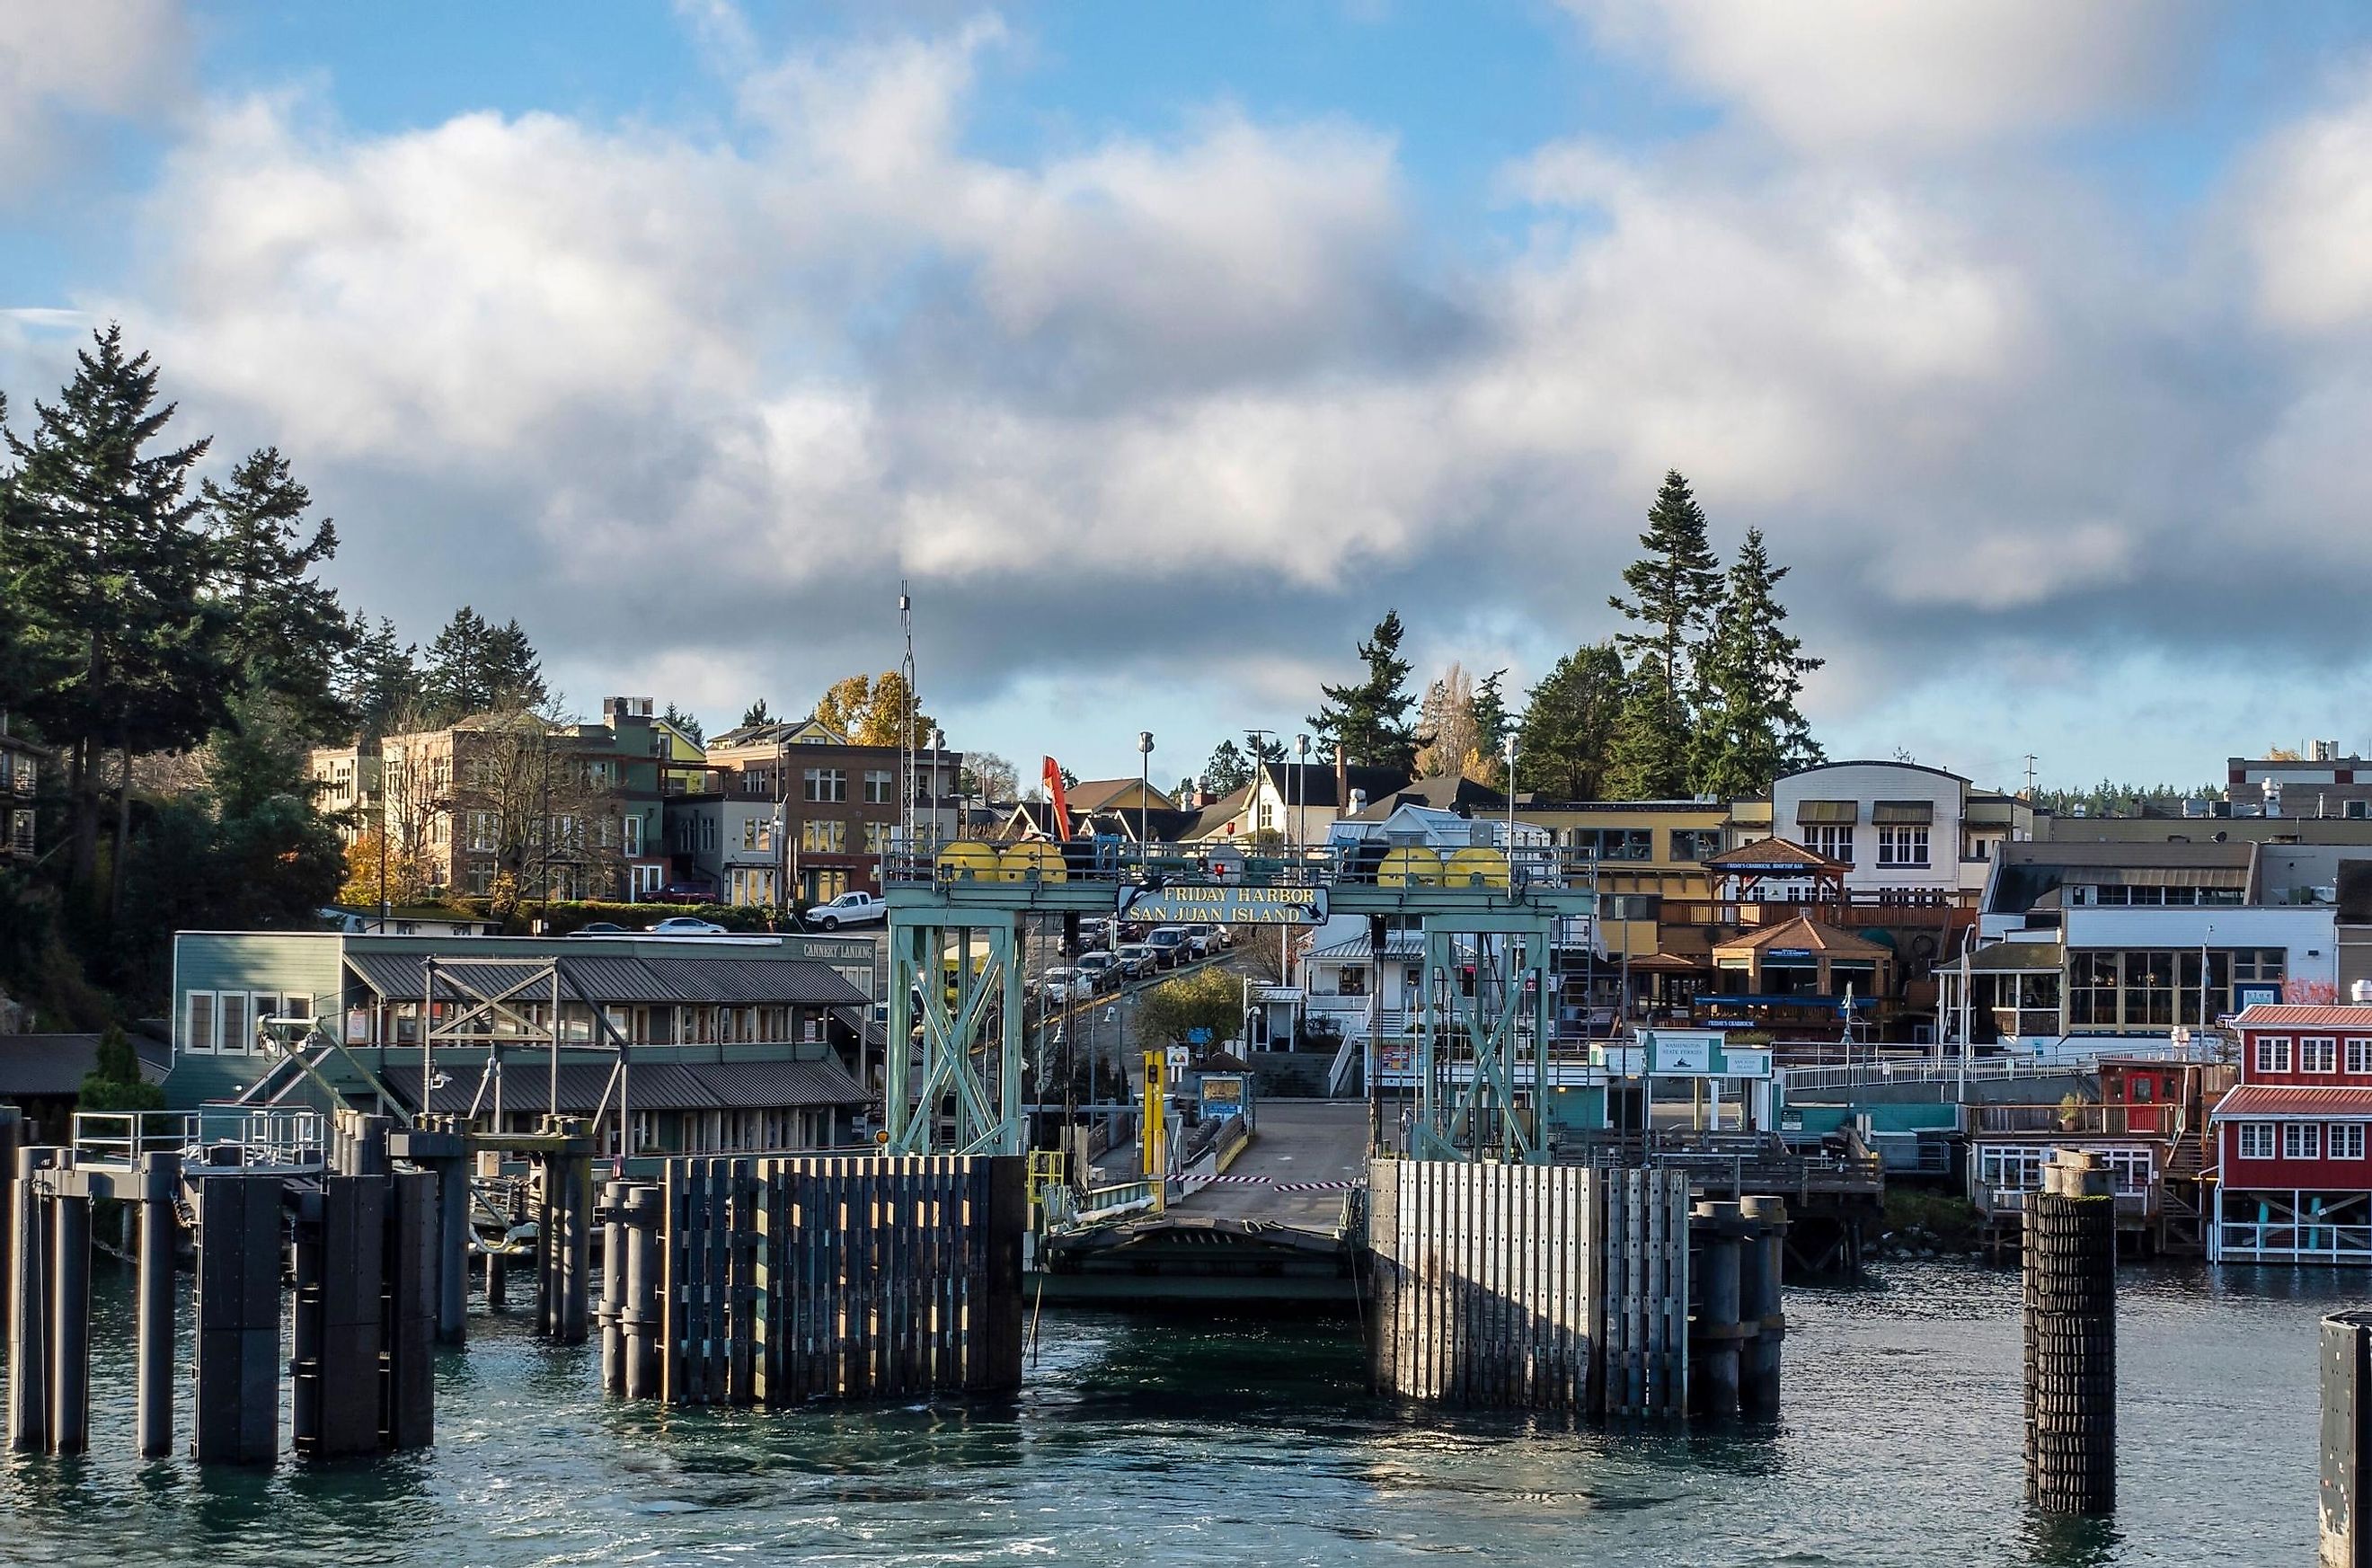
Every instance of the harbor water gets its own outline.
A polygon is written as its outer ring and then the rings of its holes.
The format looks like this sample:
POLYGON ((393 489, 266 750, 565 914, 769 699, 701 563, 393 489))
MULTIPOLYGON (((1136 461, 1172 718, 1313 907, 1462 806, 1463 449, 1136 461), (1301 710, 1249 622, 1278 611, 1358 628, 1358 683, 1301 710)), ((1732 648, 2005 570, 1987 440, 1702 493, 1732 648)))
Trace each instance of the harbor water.
POLYGON ((528 1311, 471 1319, 472 1343, 440 1365, 436 1447, 376 1462, 216 1471, 132 1457, 128 1291, 116 1271, 102 1266, 92 1455, 74 1461, 0 1456, 0 1562, 31 1564, 1355 1564, 1471 1558, 1509 1564, 2282 1564, 2314 1561, 2318 1318, 2363 1300, 2366 1280, 2334 1272, 2136 1266, 2121 1282, 2119 1512, 2109 1521, 2044 1521, 2022 1505, 2017 1274, 1958 1262, 1889 1262, 1857 1289, 1790 1289, 1784 1416, 1762 1427, 1621 1430, 1444 1414, 1371 1400, 1348 1326, 1195 1323, 1047 1310, 1024 1393, 1000 1403, 855 1411, 672 1412, 601 1397, 595 1348, 550 1349, 534 1339, 528 1311))

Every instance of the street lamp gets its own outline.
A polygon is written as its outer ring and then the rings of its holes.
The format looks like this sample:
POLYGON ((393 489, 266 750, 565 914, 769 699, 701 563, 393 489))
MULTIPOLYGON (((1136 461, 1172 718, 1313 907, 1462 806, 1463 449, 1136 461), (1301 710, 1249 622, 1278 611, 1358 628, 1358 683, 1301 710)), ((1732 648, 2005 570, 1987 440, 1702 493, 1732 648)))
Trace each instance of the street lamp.
POLYGON ((1150 757, 1154 749, 1154 737, 1150 730, 1139 732, 1137 742, 1141 761, 1140 821, 1140 854, 1145 854, 1148 842, 1149 795, 1149 773, 1150 757))
MULTIPOLYGON (((1311 738, 1305 733, 1296 737, 1296 753, 1297 764, 1295 776, 1299 798, 1298 807, 1289 800, 1289 823, 1288 846, 1297 852, 1301 829, 1300 809, 1307 804, 1307 768, 1311 748, 1311 738)), ((1335 804, 1339 813, 1348 802, 1339 801, 1335 804)))

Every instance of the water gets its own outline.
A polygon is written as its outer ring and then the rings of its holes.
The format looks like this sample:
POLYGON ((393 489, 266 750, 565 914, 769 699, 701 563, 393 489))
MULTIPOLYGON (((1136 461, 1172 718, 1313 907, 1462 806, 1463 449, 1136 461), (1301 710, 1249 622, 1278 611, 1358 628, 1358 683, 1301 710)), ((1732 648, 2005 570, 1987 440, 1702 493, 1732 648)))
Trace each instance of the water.
POLYGON ((2021 1505, 2016 1274, 1959 1264, 1896 1264, 1856 1291, 1789 1290, 1784 1419, 1727 1433, 1622 1432, 1418 1411, 1369 1400, 1349 1333, 1321 1326, 1248 1326, 1219 1333, 1180 1323, 1047 1311, 1041 1363, 1011 1402, 866 1411, 671 1412, 602 1399, 593 1351, 543 1348, 521 1315, 472 1320, 473 1342, 440 1366, 436 1447, 384 1461, 237 1474, 132 1458, 125 1283, 102 1273, 93 1456, 75 1462, 0 1457, 0 1561, 47 1565, 774 1563, 1366 1564, 1467 1556, 1499 1565, 1544 1564, 2308 1564, 2314 1557, 2318 1317, 2358 1301, 2363 1281, 2331 1273, 2156 1268, 2127 1271, 2121 1323, 2121 1510, 2107 1524, 2044 1522, 2021 1505))

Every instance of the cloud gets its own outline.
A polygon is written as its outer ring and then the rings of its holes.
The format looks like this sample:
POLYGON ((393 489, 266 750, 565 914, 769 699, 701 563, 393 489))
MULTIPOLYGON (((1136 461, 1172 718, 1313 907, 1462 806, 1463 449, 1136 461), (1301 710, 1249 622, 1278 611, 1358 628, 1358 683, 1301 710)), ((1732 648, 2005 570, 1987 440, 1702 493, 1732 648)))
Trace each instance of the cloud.
POLYGON ((2257 307, 2266 322, 2300 336, 2363 326, 2372 319, 2372 72, 2359 74, 2340 102, 2304 117, 2268 138, 2250 166, 2242 218, 2257 280, 2257 307))
POLYGON ((1823 151, 1848 149, 1900 156, 2007 139, 2023 141, 2147 102, 2179 83, 2187 50, 2199 34, 2202 6, 2149 0, 1564 0, 1601 39, 1667 62, 1681 78, 1740 110, 1795 145, 1823 151))
MULTIPOLYGON (((276 442, 340 520, 348 596, 423 637, 460 600, 522 620, 583 701, 624 684, 722 709, 762 691, 789 707, 848 669, 892 666, 896 584, 914 587, 933 705, 1089 727, 1112 691, 1158 691, 1161 712, 1293 724, 1385 605, 1400 607, 1425 666, 1487 648, 1528 684, 1557 652, 1610 629, 1604 599, 1666 468, 1691 475, 1725 547, 1752 523, 1771 535, 1800 630, 1830 661, 1810 693, 1823 725, 1847 732, 1940 672, 2047 645, 2080 671, 2112 644, 2211 660, 2272 645, 2350 658, 2342 581, 2233 571, 2234 540, 2274 536, 2355 562, 2365 494, 2352 459, 2372 378, 2335 328, 2365 308, 2346 270, 2351 99, 2266 134, 2243 191, 2205 204, 2274 247, 2285 225, 2328 224, 2296 247, 2304 281, 2278 281, 2268 251, 2131 223, 2113 197, 2026 148, 1965 160, 1959 149, 2129 101, 2156 79, 2113 5, 2069 20, 2064 46, 2112 77, 2080 94, 2047 62, 2006 84, 1991 66, 2032 16, 2015 5, 1873 22, 1908 80, 1959 46, 1992 85, 1924 108, 1889 97, 1820 118, 1731 63, 1742 101, 1795 140, 1754 146, 1726 132, 1648 150, 1574 137, 1514 160, 1496 185, 1517 243, 1449 261, 1427 239, 1394 134, 1323 115, 1279 121, 1230 102, 1015 158, 972 146, 973 98, 1021 42, 994 17, 773 54, 727 11, 703 20, 736 109, 724 131, 477 112, 408 130, 358 132, 317 99, 273 95, 210 104, 171 157, 143 222, 155 248, 145 271, 71 304, 154 348, 191 421, 231 449, 276 442)), ((1657 37, 1706 81, 1703 40, 1703 12, 1683 6, 1657 37)), ((26 363, 23 325, 0 328, 0 354, 26 363)))
POLYGON ((185 64, 191 53, 190 30, 180 0, 76 0, 70 4, 24 3, 0 6, 0 196, 18 194, 52 168, 75 132, 96 119, 153 119, 178 102, 186 90, 185 64))

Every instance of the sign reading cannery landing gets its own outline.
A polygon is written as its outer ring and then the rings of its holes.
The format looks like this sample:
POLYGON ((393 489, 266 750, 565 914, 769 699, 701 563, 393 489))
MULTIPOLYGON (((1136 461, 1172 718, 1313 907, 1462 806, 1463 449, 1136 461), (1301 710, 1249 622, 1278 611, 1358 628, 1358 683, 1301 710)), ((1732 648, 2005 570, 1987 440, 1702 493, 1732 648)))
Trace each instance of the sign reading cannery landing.
POLYGON ((1157 924, 1321 924, 1327 920, 1327 889, 1317 887, 1251 887, 1211 884, 1207 885, 1175 885, 1138 890, 1124 890, 1119 912, 1125 920, 1157 924))

